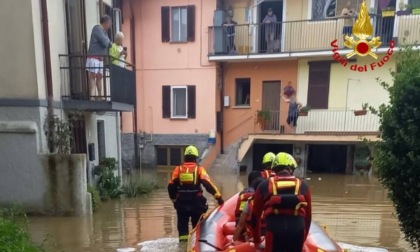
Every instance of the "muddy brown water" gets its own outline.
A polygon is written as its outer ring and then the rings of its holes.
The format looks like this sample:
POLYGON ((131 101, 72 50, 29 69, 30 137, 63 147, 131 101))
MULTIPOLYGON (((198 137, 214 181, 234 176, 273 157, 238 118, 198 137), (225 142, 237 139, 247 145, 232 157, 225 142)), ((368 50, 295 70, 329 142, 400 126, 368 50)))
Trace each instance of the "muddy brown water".
MULTIPOLYGON (((185 248, 177 244, 176 215, 171 203, 168 199, 166 189, 161 188, 149 196, 140 198, 115 200, 102 203, 101 207, 92 217, 30 217, 30 230, 35 241, 41 242, 48 236, 48 251, 57 251, 72 252, 76 251, 97 252, 116 252, 117 248, 128 247, 137 247, 138 243, 145 242, 141 251, 166 251, 185 251, 185 248)), ((359 176, 315 174, 310 174, 309 182, 312 191, 313 203, 313 220, 327 226, 327 230, 331 237, 338 241, 361 246, 378 247, 386 248, 390 251, 413 251, 403 239, 398 226, 394 208, 387 198, 386 192, 375 178, 359 176)), ((225 174, 214 174, 213 179, 226 199, 234 194, 245 186, 246 174, 225 174)), ((207 197, 211 209, 215 203, 211 197, 207 197)), ((167 175, 163 174, 158 176, 161 181, 166 181, 167 175)))

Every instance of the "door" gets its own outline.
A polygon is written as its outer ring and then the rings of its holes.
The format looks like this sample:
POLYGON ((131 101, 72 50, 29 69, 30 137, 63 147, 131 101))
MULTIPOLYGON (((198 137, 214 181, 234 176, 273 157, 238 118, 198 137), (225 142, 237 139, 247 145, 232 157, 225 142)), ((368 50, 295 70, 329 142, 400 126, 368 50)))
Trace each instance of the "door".
POLYGON ((98 148, 98 156, 99 160, 101 160, 106 157, 106 151, 105 134, 105 130, 104 121, 102 120, 98 120, 97 123, 97 130, 98 148))
POLYGON ((347 145, 309 145, 308 161, 308 165, 307 169, 315 173, 345 173, 347 164, 347 145))
POLYGON ((75 119, 71 121, 72 123, 72 133, 73 141, 72 154, 87 154, 86 131, 85 123, 84 119, 75 119))
POLYGON ((74 98, 82 98, 88 96, 87 77, 86 71, 84 70, 86 58, 80 56, 86 55, 87 44, 86 46, 85 7, 85 0, 66 0, 65 4, 66 10, 66 17, 67 37, 69 60, 68 64, 70 68, 69 72, 70 82, 70 95, 74 98))
MULTIPOLYGON (((259 23, 261 24, 267 14, 268 9, 271 8, 273 12, 277 19, 277 22, 282 22, 283 6, 283 1, 272 0, 270 1, 265 1, 260 4, 259 13, 259 23)), ((281 45, 282 23, 278 23, 273 27, 274 31, 274 52, 280 52, 281 45)), ((259 37, 260 53, 266 53, 268 49, 266 39, 266 25, 260 25, 259 32, 259 37)))
POLYGON ((266 81, 262 83, 264 84, 263 85, 262 109, 270 112, 270 120, 268 124, 266 129, 269 130, 273 130, 278 131, 280 128, 280 104, 281 86, 281 82, 279 81, 266 81))
POLYGON ((313 109, 328 109, 329 90, 330 80, 330 74, 331 62, 327 61, 323 62, 309 62, 309 71, 308 94, 308 99, 307 104, 313 109))

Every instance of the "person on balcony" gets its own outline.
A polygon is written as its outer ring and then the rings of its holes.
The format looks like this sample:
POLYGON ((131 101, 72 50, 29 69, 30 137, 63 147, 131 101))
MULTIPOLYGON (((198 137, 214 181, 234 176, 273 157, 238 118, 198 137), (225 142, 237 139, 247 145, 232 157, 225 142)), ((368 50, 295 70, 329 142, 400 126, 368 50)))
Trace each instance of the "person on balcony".
POLYGON ((353 23, 354 21, 354 17, 356 13, 352 5, 351 1, 349 1, 346 3, 346 7, 343 8, 341 14, 344 18, 344 22, 343 33, 344 41, 346 36, 351 36, 352 32, 353 23))
POLYGON ((92 30, 91 35, 88 51, 87 55, 86 68, 89 73, 89 98, 95 96, 95 91, 97 88, 99 99, 103 94, 102 90, 103 84, 103 80, 102 82, 104 63, 103 65, 104 56, 108 56, 108 50, 112 45, 112 44, 108 36, 107 31, 111 28, 112 24, 112 18, 106 15, 100 18, 100 25, 95 25, 92 30))
POLYGON ((235 27, 237 24, 236 22, 232 20, 231 16, 227 15, 226 18, 225 23, 224 21, 223 25, 225 28, 225 30, 227 38, 227 50, 228 54, 234 54, 236 53, 235 40, 235 27))
POLYGON ((118 32, 115 36, 114 42, 109 50, 109 55, 111 56, 111 60, 112 64, 125 68, 126 67, 126 63, 125 63, 127 55, 127 48, 122 46, 124 45, 123 44, 124 36, 122 32, 118 32))
POLYGON ((276 16, 273 12, 272 8, 268 8, 268 13, 265 17, 262 22, 265 30, 265 38, 267 45, 267 53, 273 53, 275 49, 275 40, 276 30, 277 20, 276 16))
POLYGON ((299 109, 303 106, 302 105, 301 103, 297 101, 295 89, 289 84, 289 85, 285 87, 284 93, 282 96, 283 101, 290 104, 289 105, 287 120, 287 124, 292 128, 293 133, 295 133, 295 130, 297 126, 297 122, 299 113, 299 109))

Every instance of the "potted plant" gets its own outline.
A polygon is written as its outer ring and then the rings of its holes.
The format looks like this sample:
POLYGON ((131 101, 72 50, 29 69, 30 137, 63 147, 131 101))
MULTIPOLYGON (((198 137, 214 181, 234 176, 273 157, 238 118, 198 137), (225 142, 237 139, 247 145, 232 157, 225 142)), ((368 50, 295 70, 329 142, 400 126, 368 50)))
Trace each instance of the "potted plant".
POLYGON ((386 9, 382 11, 382 17, 391 17, 395 15, 395 12, 393 7, 387 7, 386 9))
POLYGON ((408 5, 403 2, 405 1, 400 1, 399 5, 399 9, 396 14, 398 15, 396 16, 410 15, 411 13, 411 11, 408 5))
POLYGON ((261 130, 265 130, 267 127, 268 122, 269 124, 270 116, 270 112, 265 110, 260 110, 262 111, 258 111, 257 121, 260 125, 261 130))
POLYGON ((411 7, 410 5, 412 12, 412 14, 415 15, 419 15, 420 13, 420 2, 417 1, 417 2, 412 3, 411 7))
POLYGON ((368 104, 367 103, 363 103, 365 104, 362 104, 362 110, 355 110, 354 112, 355 116, 359 116, 366 115, 367 113, 368 104))
POLYGON ((307 116, 309 111, 310 111, 310 107, 308 106, 304 106, 300 108, 299 112, 299 116, 307 116))

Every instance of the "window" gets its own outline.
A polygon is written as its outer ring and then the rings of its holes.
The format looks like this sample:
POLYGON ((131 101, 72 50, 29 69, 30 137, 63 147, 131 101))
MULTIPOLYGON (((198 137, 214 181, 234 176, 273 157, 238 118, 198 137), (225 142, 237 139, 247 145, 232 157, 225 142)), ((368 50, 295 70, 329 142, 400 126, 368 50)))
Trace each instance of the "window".
POLYGON ((309 62, 309 73, 308 88, 308 92, 307 105, 314 109, 328 109, 329 90, 330 82, 331 62, 327 61, 316 61, 312 62, 309 62))
POLYGON ((335 17, 336 15, 336 0, 312 0, 312 6, 311 4, 312 12, 312 19, 323 19, 329 17, 335 17))
POLYGON ((171 87, 171 117, 174 118, 186 118, 187 116, 187 102, 188 104, 187 97, 187 86, 181 87, 174 86, 176 87, 171 87))
POLYGON ((157 146, 156 149, 156 160, 157 166, 172 166, 170 167, 176 166, 181 164, 183 160, 182 159, 185 148, 184 146, 157 146))
POLYGON ((195 6, 191 5, 192 6, 187 6, 169 7, 167 6, 161 7, 162 37, 162 42, 191 42, 195 40, 195 6))
POLYGON ((117 9, 114 9, 113 11, 114 15, 113 18, 114 22, 113 20, 114 29, 115 33, 121 32, 121 28, 122 20, 121 10, 117 9))
POLYGON ((249 78, 244 78, 242 79, 236 79, 236 101, 235 105, 238 106, 250 106, 250 82, 251 82, 249 78))
POLYGON ((175 8, 171 8, 171 41, 176 42, 183 42, 187 41, 187 8, 185 7, 173 7, 175 8))
POLYGON ((162 86, 162 118, 184 119, 191 118, 189 119, 195 118, 196 110, 196 86, 162 86))

